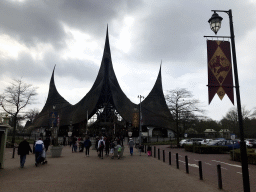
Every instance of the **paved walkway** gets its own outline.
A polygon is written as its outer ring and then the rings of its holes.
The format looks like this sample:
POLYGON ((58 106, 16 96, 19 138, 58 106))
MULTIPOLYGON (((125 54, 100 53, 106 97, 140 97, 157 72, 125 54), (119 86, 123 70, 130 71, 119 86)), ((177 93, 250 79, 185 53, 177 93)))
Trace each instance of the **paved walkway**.
POLYGON ((73 191, 108 192, 118 192, 122 191, 126 192, 141 191, 153 192, 160 191, 171 191, 175 192, 179 191, 190 192, 217 192, 219 190, 205 183, 205 182, 190 176, 172 166, 167 165, 156 158, 149 157, 144 153, 140 156, 136 149, 134 155, 130 156, 127 146, 125 149, 123 158, 119 160, 108 157, 101 159, 97 157, 96 151, 91 150, 90 157, 85 157, 85 153, 72 153, 70 146, 65 146, 62 152, 62 157, 58 158, 52 158, 47 154, 48 164, 35 167, 34 162, 34 154, 28 155, 24 168, 19 168, 19 156, 17 155, 12 160, 12 149, 6 149, 5 160, 5 168, 0 170, 0 191, 7 192, 28 191, 37 192, 69 192, 73 191))

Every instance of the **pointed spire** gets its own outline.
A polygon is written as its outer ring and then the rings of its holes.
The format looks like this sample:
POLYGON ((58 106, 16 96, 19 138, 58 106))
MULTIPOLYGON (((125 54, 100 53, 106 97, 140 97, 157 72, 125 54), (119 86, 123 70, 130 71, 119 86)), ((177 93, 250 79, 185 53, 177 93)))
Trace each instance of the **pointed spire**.
POLYGON ((105 45, 104 50, 103 57, 106 56, 110 56, 111 58, 110 47, 109 41, 108 28, 108 24, 107 26, 106 34, 105 45))
MULTIPOLYGON (((161 70, 162 64, 162 60, 161 60, 159 72, 157 79, 158 82, 158 78, 160 82, 161 80, 161 84, 162 84, 161 77, 161 70)), ((161 86, 162 86, 162 85, 161 85, 161 86)))
POLYGON ((53 85, 55 86, 54 77, 54 73, 56 65, 57 64, 55 64, 52 74, 50 82, 50 88, 52 84, 53 85))

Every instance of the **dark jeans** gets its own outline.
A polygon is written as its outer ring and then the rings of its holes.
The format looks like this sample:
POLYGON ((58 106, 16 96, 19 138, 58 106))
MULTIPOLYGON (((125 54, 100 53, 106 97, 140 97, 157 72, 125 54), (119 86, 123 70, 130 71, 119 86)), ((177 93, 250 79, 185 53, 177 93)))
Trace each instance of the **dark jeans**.
POLYGON ((133 147, 130 147, 130 153, 132 156, 133 152, 133 147))
POLYGON ((103 152, 104 148, 99 148, 100 156, 103 160, 103 152))
POLYGON ((86 147, 86 151, 85 154, 88 155, 89 155, 89 151, 90 147, 86 147))
POLYGON ((20 166, 23 167, 24 167, 25 162, 26 158, 26 155, 20 155, 20 166))
POLYGON ((77 144, 73 144, 72 147, 72 153, 73 151, 77 152, 77 144))
POLYGON ((40 163, 41 162, 41 158, 42 152, 35 152, 35 159, 36 163, 40 163))
POLYGON ((106 151, 106 155, 109 155, 109 148, 107 146, 106 151))

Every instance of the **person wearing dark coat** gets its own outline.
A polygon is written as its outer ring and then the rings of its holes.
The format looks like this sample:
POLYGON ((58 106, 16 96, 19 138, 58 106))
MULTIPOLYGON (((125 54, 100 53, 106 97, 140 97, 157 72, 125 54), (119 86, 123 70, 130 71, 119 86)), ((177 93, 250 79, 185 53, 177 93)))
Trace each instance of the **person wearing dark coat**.
POLYGON ((86 150, 85 153, 85 155, 89 157, 89 150, 91 146, 91 142, 89 138, 88 136, 84 142, 84 146, 86 150))
POLYGON ((105 148, 106 154, 104 155, 108 156, 109 156, 109 154, 110 142, 109 138, 106 138, 105 143, 105 148))
POLYGON ((30 150, 31 154, 32 152, 31 148, 30 146, 26 139, 25 139, 19 144, 18 149, 18 155, 20 155, 20 167, 23 168, 25 163, 26 157, 26 155, 28 155, 30 150))
POLYGON ((45 152, 49 151, 48 150, 48 148, 50 144, 50 138, 48 137, 44 140, 45 152))

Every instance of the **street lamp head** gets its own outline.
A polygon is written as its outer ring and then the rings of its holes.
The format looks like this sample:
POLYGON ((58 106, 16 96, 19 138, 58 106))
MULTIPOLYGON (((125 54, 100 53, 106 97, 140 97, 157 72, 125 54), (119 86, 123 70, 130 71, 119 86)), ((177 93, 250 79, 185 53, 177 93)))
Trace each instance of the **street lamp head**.
POLYGON ((221 17, 214 11, 213 15, 212 16, 208 21, 210 25, 211 30, 216 34, 217 34, 217 33, 221 27, 221 22, 223 18, 221 17))

